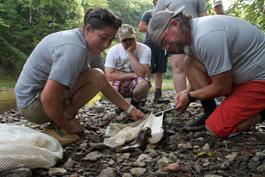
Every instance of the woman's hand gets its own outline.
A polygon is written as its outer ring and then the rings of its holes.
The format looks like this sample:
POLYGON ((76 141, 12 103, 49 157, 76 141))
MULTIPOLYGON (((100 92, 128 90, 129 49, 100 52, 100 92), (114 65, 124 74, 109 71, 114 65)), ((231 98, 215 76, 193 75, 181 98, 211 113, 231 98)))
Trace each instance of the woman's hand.
POLYGON ((141 111, 137 109, 134 107, 133 108, 130 113, 130 114, 136 122, 136 120, 138 120, 143 119, 145 116, 145 114, 141 111))

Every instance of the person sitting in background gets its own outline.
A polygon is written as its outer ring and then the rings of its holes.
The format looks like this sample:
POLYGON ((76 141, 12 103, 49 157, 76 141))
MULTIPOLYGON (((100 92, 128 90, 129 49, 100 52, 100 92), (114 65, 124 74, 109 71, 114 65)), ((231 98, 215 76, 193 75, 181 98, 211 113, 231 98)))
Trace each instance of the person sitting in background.
MULTIPOLYGON (((151 86, 149 79, 151 56, 151 51, 149 47, 142 43, 136 42, 136 34, 134 29, 131 25, 127 24, 123 24, 120 28, 118 32, 118 37, 121 43, 115 45, 108 50, 106 59, 105 64, 105 72, 108 79, 116 90, 124 96, 124 97, 131 98, 131 104, 137 108, 141 108, 144 103, 148 93, 151 86)), ((118 115, 121 111, 117 110, 118 115)))
MULTIPOLYGON (((148 35, 148 33, 146 33, 146 35, 144 43, 145 44, 151 49, 151 73, 155 73, 155 90, 153 102, 157 104, 165 103, 169 103, 169 99, 163 99, 162 96, 162 89, 163 75, 167 70, 167 58, 165 50, 164 50, 160 48, 152 42, 152 41, 148 35)), ((140 32, 147 32, 147 27, 150 20, 152 16, 152 11, 154 10, 150 9, 152 10, 145 11, 139 23, 138 28, 140 32)), ((155 6, 157 1, 158 0, 153 0, 153 5, 155 6)))
POLYGON ((162 11, 153 16, 148 27, 148 32, 154 42, 158 45, 168 50, 179 51, 184 50, 187 55, 184 60, 184 70, 187 75, 190 84, 190 88, 176 95, 176 109, 183 112, 191 102, 216 98, 216 97, 225 96, 225 100, 212 112, 205 122, 206 127, 210 134, 225 139, 236 135, 248 129, 257 123, 265 119, 265 34, 253 25, 239 18, 228 16, 219 16, 221 15, 203 17, 192 19, 187 15, 182 12, 185 7, 181 7, 176 11, 162 11))
POLYGON ((81 108, 100 91, 112 102, 128 112, 136 120, 143 118, 144 114, 140 111, 128 103, 109 83, 102 69, 104 64, 99 54, 109 47, 117 32, 122 23, 110 10, 99 8, 87 10, 84 16, 84 26, 79 29, 75 29, 57 32, 49 35, 42 39, 33 51, 27 60, 19 77, 16 84, 15 89, 18 110, 25 118, 32 122, 39 124, 53 122, 67 133, 78 133, 80 130, 80 120, 76 119, 75 117, 79 110, 81 108))
POLYGON ((226 15, 224 11, 223 6, 222 0, 213 0, 213 9, 217 16, 218 15, 226 15))

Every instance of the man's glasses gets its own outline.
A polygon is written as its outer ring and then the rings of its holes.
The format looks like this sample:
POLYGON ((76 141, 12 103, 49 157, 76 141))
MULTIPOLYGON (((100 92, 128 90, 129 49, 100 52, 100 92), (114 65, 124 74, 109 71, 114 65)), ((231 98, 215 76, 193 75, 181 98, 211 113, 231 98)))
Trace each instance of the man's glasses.
POLYGON ((127 39, 123 39, 122 42, 126 43, 127 42, 134 40, 134 38, 125 38, 127 39))
POLYGON ((159 43, 159 45, 161 48, 165 48, 168 44, 167 40, 166 39, 168 35, 169 29, 171 26, 170 24, 165 30, 167 30, 163 33, 165 33, 164 36, 159 43))
POLYGON ((122 20, 113 16, 110 14, 105 10, 101 10, 100 12, 98 11, 94 12, 93 11, 91 15, 88 15, 87 20, 86 18, 87 23, 90 19, 94 18, 102 20, 108 23, 114 24, 114 26, 118 28, 121 27, 122 23, 122 20))

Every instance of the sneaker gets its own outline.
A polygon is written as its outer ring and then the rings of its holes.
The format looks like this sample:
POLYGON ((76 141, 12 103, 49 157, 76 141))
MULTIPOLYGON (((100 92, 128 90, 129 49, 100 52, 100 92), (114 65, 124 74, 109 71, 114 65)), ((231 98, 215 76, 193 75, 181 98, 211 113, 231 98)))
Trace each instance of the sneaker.
POLYGON ((197 131, 204 130, 205 128, 205 122, 209 116, 210 115, 203 114, 203 115, 199 117, 199 118, 195 120, 196 121, 192 123, 184 126, 183 129, 183 130, 190 131, 197 131))
POLYGON ((77 134, 69 133, 66 132, 61 129, 58 128, 56 129, 45 128, 44 131, 45 134, 49 135, 58 140, 60 144, 64 145, 67 144, 71 144, 76 142, 80 140, 80 138, 77 134))

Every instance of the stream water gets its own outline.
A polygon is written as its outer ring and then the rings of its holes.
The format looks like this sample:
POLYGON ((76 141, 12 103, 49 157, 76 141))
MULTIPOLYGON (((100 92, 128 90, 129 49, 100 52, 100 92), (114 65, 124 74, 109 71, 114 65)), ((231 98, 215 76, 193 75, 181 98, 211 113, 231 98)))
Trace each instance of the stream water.
POLYGON ((15 108, 16 106, 16 102, 15 95, 13 90, 8 90, 10 91, 0 91, 0 113, 7 111, 12 108, 15 108))

